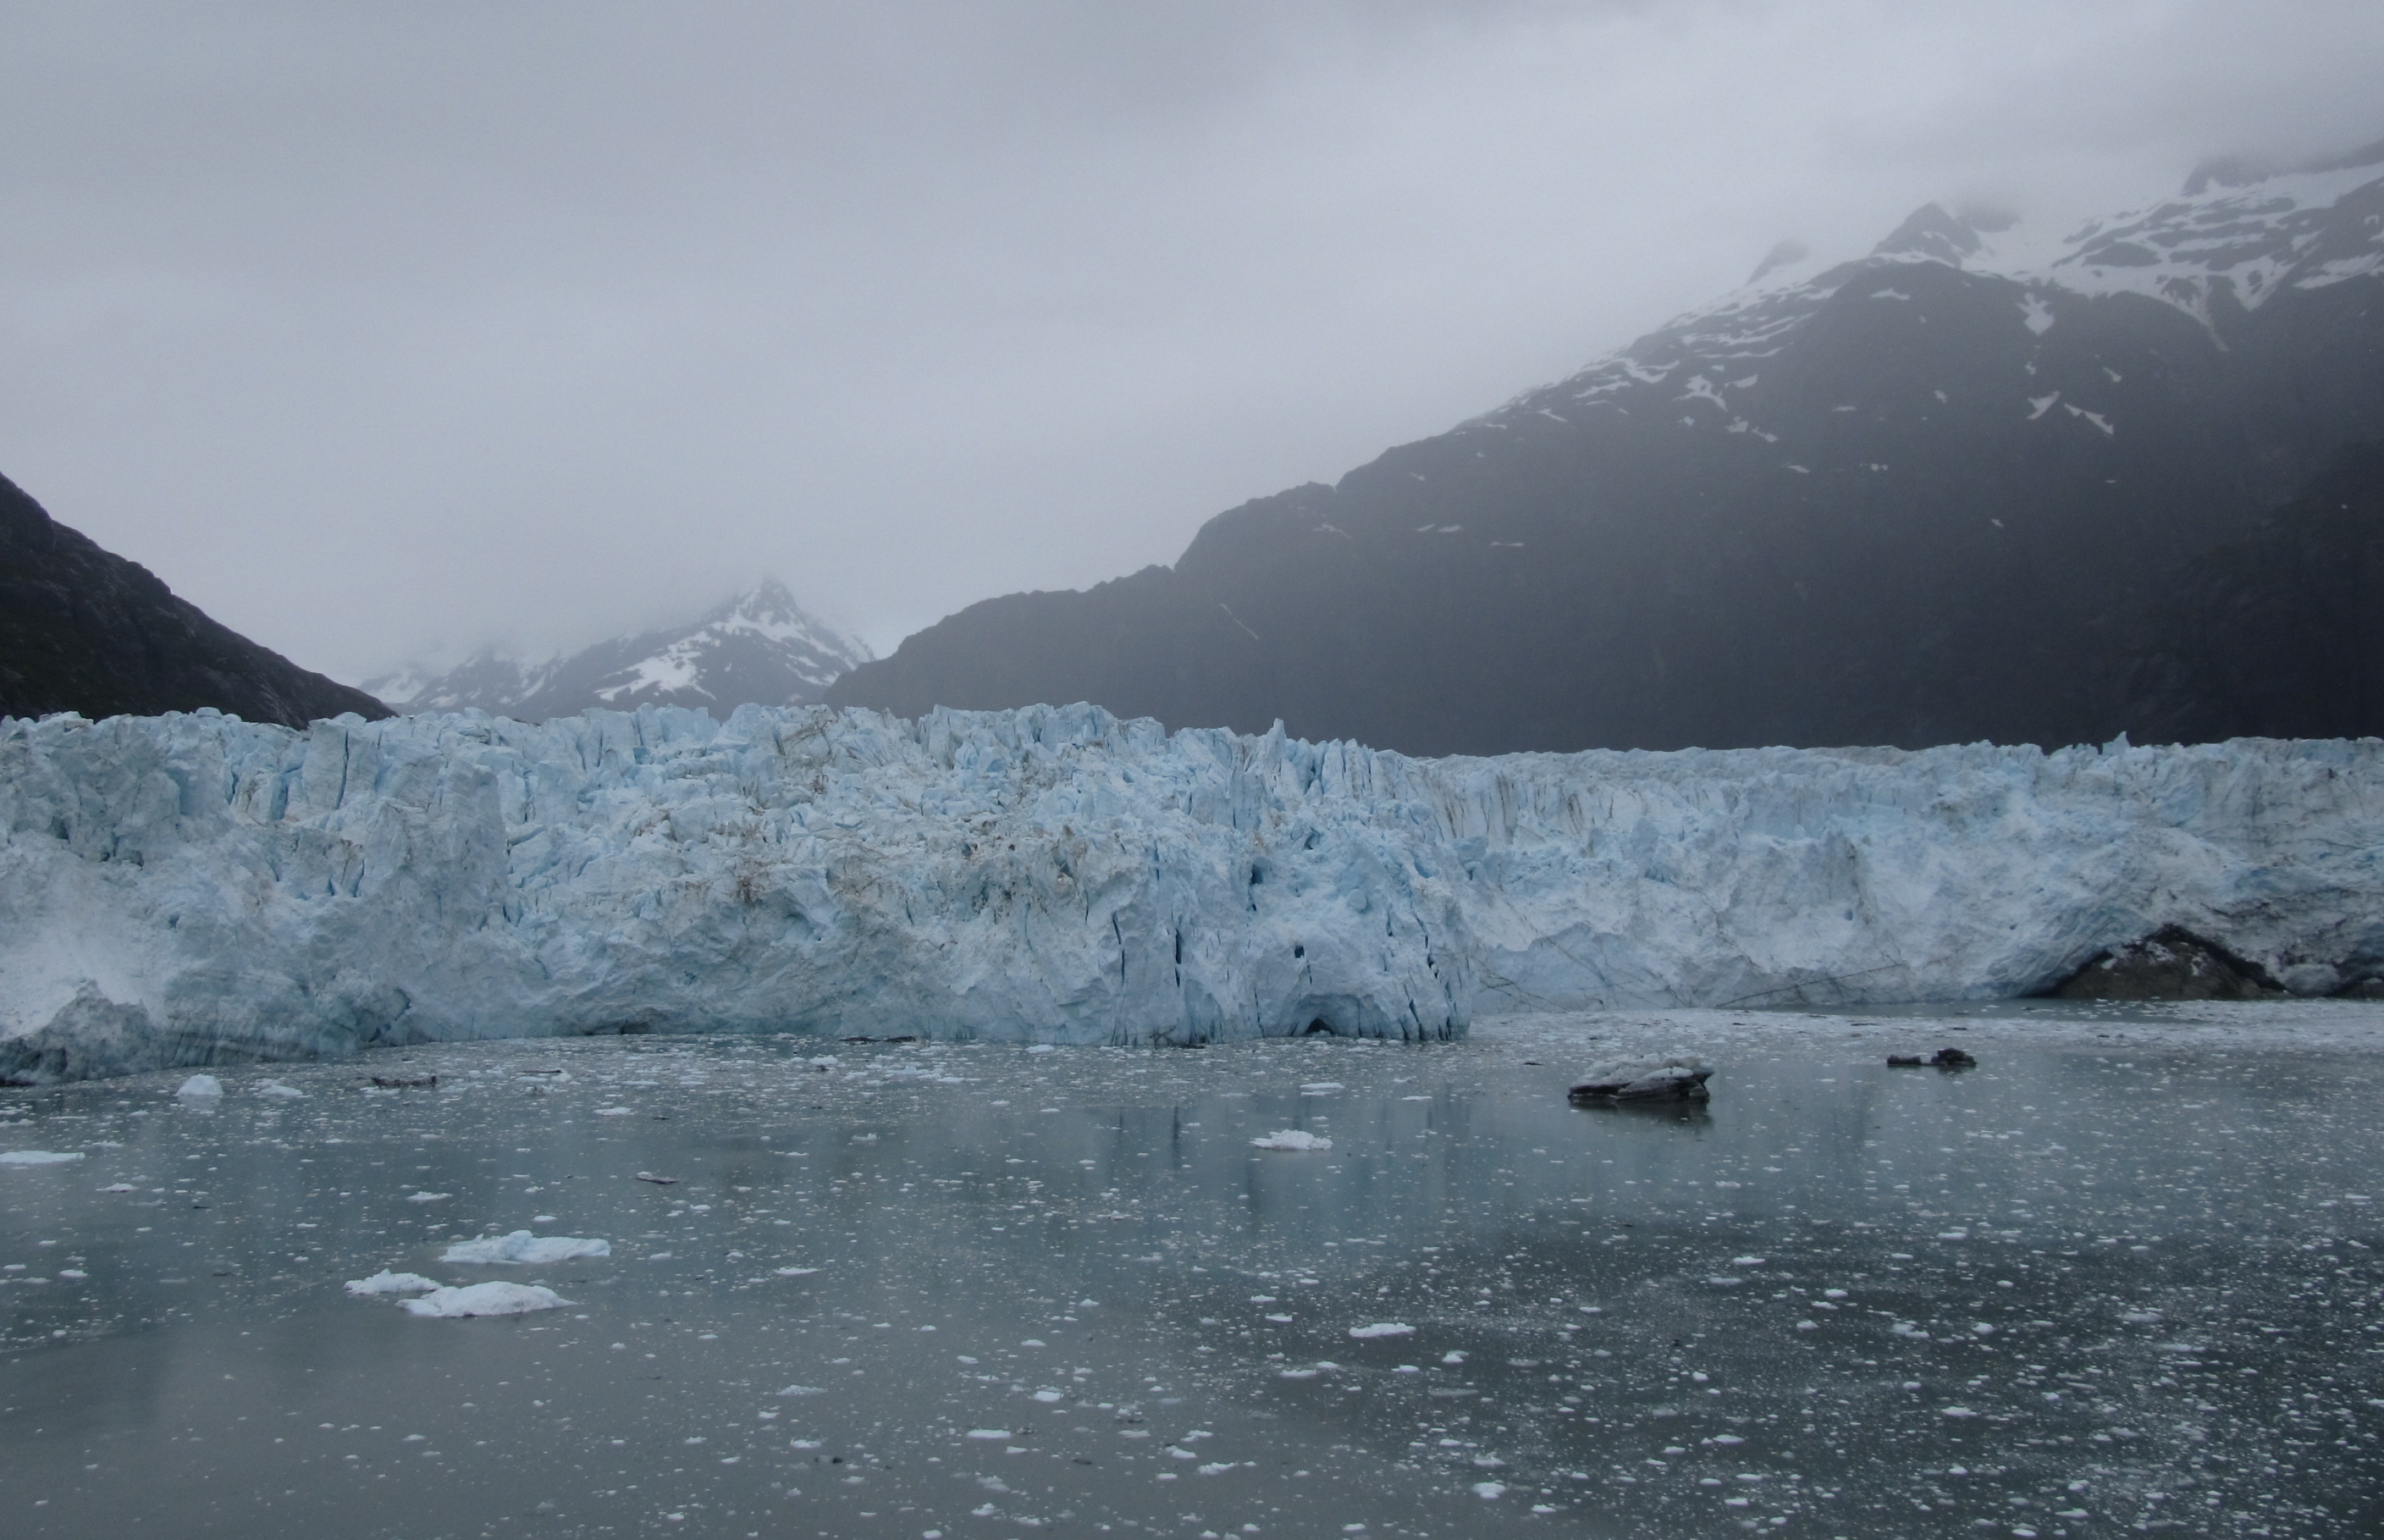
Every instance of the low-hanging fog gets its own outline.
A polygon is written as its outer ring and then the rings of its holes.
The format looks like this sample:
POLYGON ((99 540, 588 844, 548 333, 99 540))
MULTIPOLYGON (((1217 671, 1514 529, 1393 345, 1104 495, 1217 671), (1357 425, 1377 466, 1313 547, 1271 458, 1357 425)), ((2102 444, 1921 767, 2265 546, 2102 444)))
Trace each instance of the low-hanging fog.
POLYGON ((11 6, 0 33, 0 472, 238 630, 344 678, 488 641, 553 648, 679 614, 770 571, 883 649, 961 604, 1012 590, 1078 586, 1173 557, 1207 515, 1448 426, 1735 284, 1782 238, 1854 255, 1924 200, 1991 202, 2048 225, 2161 195, 2207 155, 2305 155, 2384 134, 2384 8, 2364 0, 2257 6, 2232 0, 1384 0, 831 4, 92 4, 11 6))

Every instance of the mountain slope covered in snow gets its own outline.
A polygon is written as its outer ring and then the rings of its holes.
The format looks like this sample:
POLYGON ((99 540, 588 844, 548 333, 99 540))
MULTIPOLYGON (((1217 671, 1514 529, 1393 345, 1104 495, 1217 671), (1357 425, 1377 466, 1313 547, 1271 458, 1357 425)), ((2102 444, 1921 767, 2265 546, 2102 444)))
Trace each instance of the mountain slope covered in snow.
MULTIPOLYGON (((1080 592, 1010 595, 965 609, 838 681, 829 701, 910 712, 1082 700, 1173 723, 1348 738, 1426 753, 1581 748, 2097 740, 2179 717, 2177 703, 2141 693, 2175 579, 2191 561, 2249 537, 2345 444, 2384 433, 2384 145, 2334 163, 2277 175, 2224 166, 2200 172, 2178 197, 2053 241, 1928 205, 1862 259, 1822 265, 1783 251, 1743 291, 1446 434, 1396 449, 1341 478, 1253 502, 1209 521, 1178 561, 1080 592)), ((2195 702, 2192 720, 2218 736, 2248 727, 2253 701, 2195 702)), ((2288 723, 2268 730, 2319 734, 2336 726, 2288 723)))
POLYGON ((835 678, 871 656, 865 644, 804 611, 782 584, 771 578, 689 624, 608 640, 569 655, 528 663, 490 650, 436 676, 416 671, 367 682, 378 697, 406 713, 477 709, 526 721, 540 721, 590 709, 632 709, 643 705, 686 706, 725 713, 741 704, 794 705, 816 703, 835 678))
POLYGON ((28 1082, 452 1038, 701 1030, 1150 1044, 1315 1033, 1413 1039, 1459 1036, 1476 1013, 1596 1006, 1783 1003, 2005 997, 2045 987, 2107 949, 2182 925, 2308 992, 2384 973, 2384 743, 2247 741, 2192 749, 1617 752, 1420 761, 1353 745, 1162 728, 1083 707, 900 718, 819 708, 593 713, 536 726, 475 714, 317 723, 306 734, 201 715, 0 724, 0 1081, 28 1082))

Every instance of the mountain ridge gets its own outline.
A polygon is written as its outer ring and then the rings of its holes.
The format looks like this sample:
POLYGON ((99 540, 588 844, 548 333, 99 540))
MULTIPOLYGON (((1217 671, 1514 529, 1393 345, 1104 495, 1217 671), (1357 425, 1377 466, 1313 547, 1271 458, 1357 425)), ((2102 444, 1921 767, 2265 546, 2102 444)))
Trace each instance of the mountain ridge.
POLYGON ((0 476, 0 716, 32 717, 72 712, 92 719, 209 709, 292 727, 349 713, 372 720, 391 714, 386 706, 368 694, 311 672, 217 623, 139 564, 107 551, 80 532, 57 522, 19 485, 0 476))
POLYGON ((1782 249, 1749 285, 1440 435, 1391 449, 1340 478, 1254 500, 1205 523, 1178 559, 1082 591, 1004 596, 962 610, 831 686, 829 701, 905 713, 1082 700, 1170 723, 1355 739, 1418 753, 1782 744, 2103 741, 2146 714, 2126 694, 2164 586, 2185 560, 2247 537, 2344 444, 2384 432, 2384 145, 2328 166, 2239 183, 2204 176, 2199 189, 2039 244, 2000 222, 1924 205, 1867 256, 1833 264, 1782 249))

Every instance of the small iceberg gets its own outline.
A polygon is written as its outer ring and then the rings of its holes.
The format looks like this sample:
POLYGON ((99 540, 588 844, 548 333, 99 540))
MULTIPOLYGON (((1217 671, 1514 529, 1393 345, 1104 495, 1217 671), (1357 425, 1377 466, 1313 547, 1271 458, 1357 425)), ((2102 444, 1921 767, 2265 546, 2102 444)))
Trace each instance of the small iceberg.
POLYGON ((257 1096, 280 1099, 304 1099, 307 1094, 278 1080, 267 1080, 255 1087, 253 1093, 257 1096))
POLYGON ((540 1264, 587 1257, 605 1257, 612 1253, 607 1240, 559 1236, 536 1238, 528 1230, 517 1230, 507 1235, 463 1242, 450 1247, 440 1260, 451 1263, 502 1264, 540 1264))
POLYGON ((1680 1053, 1659 1058, 1611 1061, 1591 1068, 1569 1090, 1569 1099, 1577 1104, 1602 1101, 1705 1101, 1710 1097, 1706 1085, 1714 1069, 1694 1055, 1680 1053))
POLYGON ((1348 1330, 1348 1336, 1358 1339, 1368 1339, 1395 1337, 1413 1335, 1416 1329, 1410 1324, 1397 1323, 1375 1323, 1370 1324, 1353 1327, 1348 1330))
POLYGON ((218 1078, 209 1074, 198 1074, 190 1076, 179 1087, 175 1094, 178 1098, 192 1100, 220 1099, 224 1093, 223 1084, 218 1078))
POLYGON ((345 1282, 344 1290, 351 1295, 369 1297, 395 1294, 417 1293, 436 1290, 442 1286, 434 1280, 413 1273, 394 1273, 385 1269, 369 1277, 345 1282))
POLYGON ((20 1149, 0 1152, 0 1164, 31 1166, 64 1163, 81 1160, 85 1158, 82 1152, 59 1152, 33 1149, 20 1149))
POLYGON ((1323 1150, 1332 1149, 1332 1139, 1299 1130, 1283 1130, 1249 1141, 1255 1149, 1297 1151, 1323 1150))
POLYGON ((571 1303, 546 1287, 502 1282, 490 1282, 461 1287, 440 1287, 419 1298, 401 1301, 404 1310, 419 1316, 448 1319, 520 1314, 561 1307, 571 1303))

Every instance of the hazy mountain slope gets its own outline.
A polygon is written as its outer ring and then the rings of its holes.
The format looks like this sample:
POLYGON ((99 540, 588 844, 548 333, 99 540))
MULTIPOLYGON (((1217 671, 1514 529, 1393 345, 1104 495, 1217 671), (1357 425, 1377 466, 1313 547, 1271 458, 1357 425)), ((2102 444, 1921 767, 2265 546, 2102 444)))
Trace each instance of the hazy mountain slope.
POLYGON ((2197 557, 2184 567, 2163 608, 2164 622, 2133 698, 2141 706, 2146 734, 2192 741, 2239 736, 2375 736, 2384 720, 2384 439, 2347 449, 2299 498, 2280 510, 2255 534, 2197 557))
POLYGON ((86 537, 54 521, 32 498, 0 477, 0 715, 31 717, 68 711, 94 719, 123 714, 148 714, 211 707, 249 720, 301 727, 308 721, 351 712, 372 719, 390 714, 372 696, 304 670, 225 627, 180 597, 145 568, 106 551, 86 537))
POLYGON ((2186 560, 2250 533, 2341 445, 2384 428, 2384 145, 2337 166, 2280 177, 2204 172, 2177 199, 2032 252, 1931 205, 1860 260, 1819 270, 1777 265, 1739 293, 1445 435, 1396 449, 1340 479, 1256 501, 1210 521, 1178 562, 1080 593, 1012 595, 962 611, 836 683, 828 700, 908 711, 1081 700, 1175 724, 1288 728, 1428 753, 1576 748, 2099 740, 2130 726, 2155 607, 2186 560))
POLYGON ((397 676, 370 683, 385 699, 407 713, 476 708, 526 721, 540 721, 595 707, 628 709, 646 704, 703 707, 723 714, 740 704, 793 705, 817 703, 833 679, 870 656, 866 646, 802 610, 783 585, 772 578, 689 624, 608 640, 565 657, 528 664, 487 652, 438 677, 397 676))

